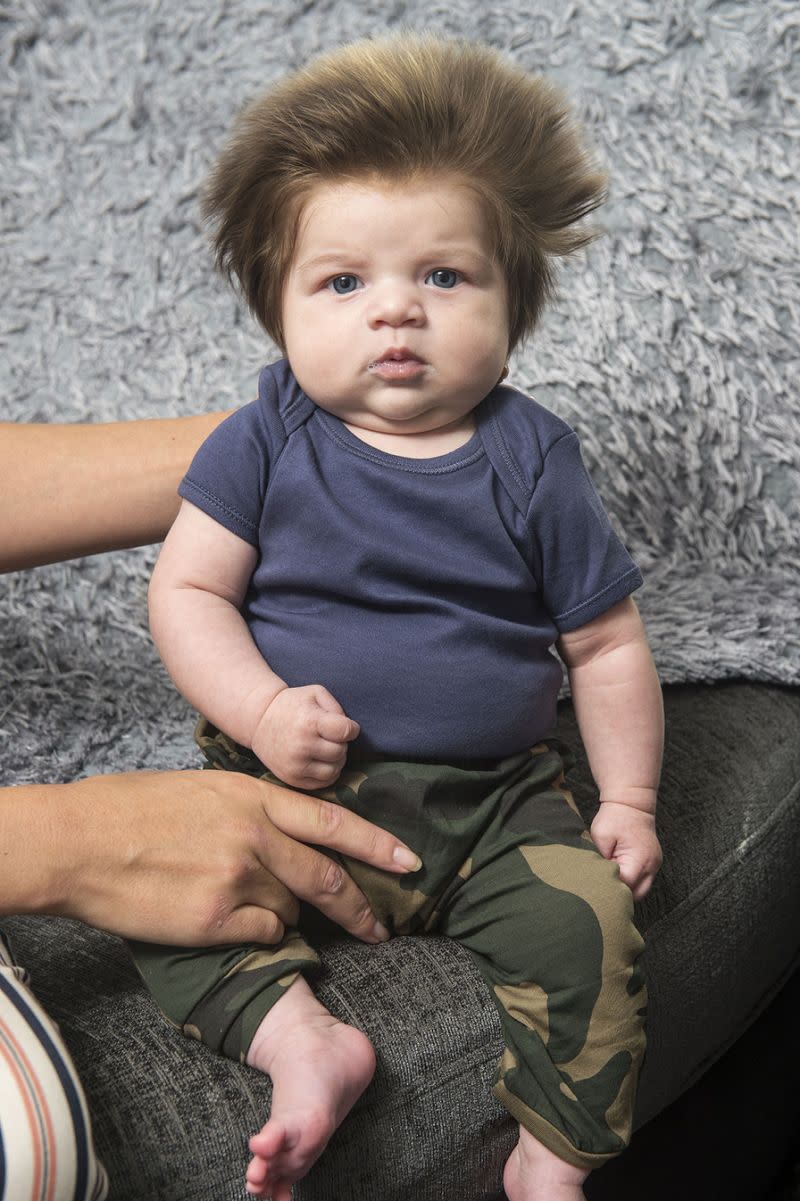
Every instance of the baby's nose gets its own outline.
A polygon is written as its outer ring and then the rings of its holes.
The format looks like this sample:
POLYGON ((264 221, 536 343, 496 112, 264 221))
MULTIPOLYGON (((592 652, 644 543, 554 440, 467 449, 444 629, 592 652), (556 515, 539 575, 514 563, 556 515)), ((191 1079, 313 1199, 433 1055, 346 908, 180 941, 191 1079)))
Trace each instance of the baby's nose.
POLYGON ((371 299, 369 314, 369 321, 372 326, 384 324, 391 326, 399 326, 407 324, 417 324, 424 320, 424 309, 416 289, 407 283, 395 282, 381 287, 375 290, 371 299))

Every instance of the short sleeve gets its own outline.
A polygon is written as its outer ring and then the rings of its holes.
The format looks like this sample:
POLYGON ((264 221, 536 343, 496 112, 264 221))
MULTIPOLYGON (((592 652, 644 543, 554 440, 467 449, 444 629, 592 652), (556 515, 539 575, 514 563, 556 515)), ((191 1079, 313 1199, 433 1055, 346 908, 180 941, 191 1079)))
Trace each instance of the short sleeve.
POLYGON ((642 585, 642 576, 614 529, 584 465, 577 435, 570 431, 558 439, 549 449, 533 494, 527 517, 536 574, 539 580, 543 604, 560 633, 572 631, 597 617, 642 585))
POLYGON ((254 546, 258 546, 260 521, 270 469, 270 461, 276 455, 275 438, 271 433, 261 400, 242 407, 220 424, 200 447, 178 489, 179 494, 229 530, 254 546))

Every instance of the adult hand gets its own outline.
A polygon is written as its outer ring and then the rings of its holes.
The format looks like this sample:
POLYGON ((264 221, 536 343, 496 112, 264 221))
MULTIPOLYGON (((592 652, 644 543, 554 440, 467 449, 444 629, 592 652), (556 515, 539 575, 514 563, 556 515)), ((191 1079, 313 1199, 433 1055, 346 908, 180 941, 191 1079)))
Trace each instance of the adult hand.
POLYGON ((395 837, 338 806, 237 773, 195 770, 98 776, 68 784, 9 788, 0 793, 0 846, 14 871, 3 882, 0 911, 59 913, 127 937, 178 945, 277 941, 298 916, 298 898, 309 902, 363 941, 376 942, 388 937, 355 884, 340 866, 306 843, 329 847, 391 872, 417 869, 420 861, 395 837))

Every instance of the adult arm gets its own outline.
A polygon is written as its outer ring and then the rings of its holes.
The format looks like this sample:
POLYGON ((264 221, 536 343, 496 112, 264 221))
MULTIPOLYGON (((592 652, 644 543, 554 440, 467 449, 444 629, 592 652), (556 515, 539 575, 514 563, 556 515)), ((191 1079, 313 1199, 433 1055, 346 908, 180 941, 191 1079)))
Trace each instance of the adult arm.
POLYGON ((594 779, 600 791, 600 810, 592 825, 592 835, 603 855, 618 860, 622 877, 631 887, 636 900, 646 895, 661 863, 661 853, 655 833, 655 814, 663 748, 663 703, 661 690, 642 622, 634 601, 628 597, 579 629, 562 635, 556 647, 567 666, 574 709, 594 779))
POLYGON ((177 486, 199 445, 227 414, 216 413, 180 418, 128 421, 105 424, 0 424, 0 571, 5 572, 98 552, 162 541, 178 510, 177 486))

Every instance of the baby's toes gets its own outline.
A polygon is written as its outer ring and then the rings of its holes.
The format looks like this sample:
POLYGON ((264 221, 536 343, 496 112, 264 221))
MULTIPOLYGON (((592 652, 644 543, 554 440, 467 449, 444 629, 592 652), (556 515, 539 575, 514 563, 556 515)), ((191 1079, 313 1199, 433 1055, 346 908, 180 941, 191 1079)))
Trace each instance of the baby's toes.
POLYGON ((271 1188, 266 1182, 257 1184, 246 1178, 245 1185, 246 1191, 249 1196, 265 1199, 271 1199, 273 1195, 271 1188))
POLYGON ((260 1156, 256 1155, 249 1164, 246 1173, 246 1182, 254 1187, 261 1188, 265 1186, 268 1180, 269 1174, 269 1165, 267 1161, 260 1156))
POLYGON ((260 1131, 251 1136, 248 1143, 249 1148, 255 1157, 260 1159, 267 1164, 275 1158, 279 1153, 288 1149, 292 1144, 289 1138, 285 1123, 278 1119, 271 1118, 260 1131))

